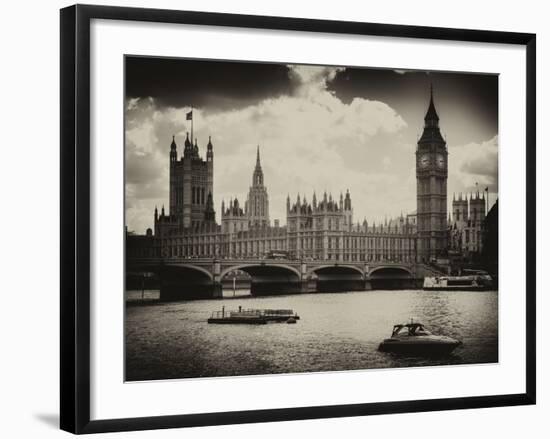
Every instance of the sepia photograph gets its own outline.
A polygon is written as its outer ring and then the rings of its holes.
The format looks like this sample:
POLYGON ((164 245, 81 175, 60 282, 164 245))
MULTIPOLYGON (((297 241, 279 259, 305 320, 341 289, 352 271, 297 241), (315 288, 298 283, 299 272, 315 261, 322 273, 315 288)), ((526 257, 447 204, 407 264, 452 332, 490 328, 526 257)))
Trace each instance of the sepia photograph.
POLYGON ((125 253, 124 330, 125 381, 133 381, 322 372, 495 363, 499 362, 498 249, 498 181, 499 76, 482 72, 453 72, 355 66, 334 66, 138 56, 124 56, 125 253))

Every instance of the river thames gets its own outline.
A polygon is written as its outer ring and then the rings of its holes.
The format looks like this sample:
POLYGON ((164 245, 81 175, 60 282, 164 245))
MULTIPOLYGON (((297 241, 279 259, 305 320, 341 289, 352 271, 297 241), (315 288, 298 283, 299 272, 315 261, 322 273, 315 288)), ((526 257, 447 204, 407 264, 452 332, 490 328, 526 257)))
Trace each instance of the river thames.
MULTIPOLYGON (((126 339, 126 377, 127 381, 206 377, 350 370, 398 367, 486 363, 498 362, 498 291, 468 291, 374 290, 361 292, 306 294, 263 297, 226 297, 221 299, 163 303, 152 303, 126 307, 125 333, 126 339), (435 334, 449 336, 464 342, 451 355, 437 358, 405 357, 377 351, 379 343, 390 336, 394 324, 408 322, 411 318, 422 323, 435 334), (274 323, 265 325, 223 325, 207 324, 207 319, 213 311, 221 310, 222 305, 226 310, 244 308, 293 309, 301 318, 297 324, 274 323)), ((135 296, 142 293, 129 291, 127 297, 135 296)), ((146 292, 151 298, 156 292, 146 292)))

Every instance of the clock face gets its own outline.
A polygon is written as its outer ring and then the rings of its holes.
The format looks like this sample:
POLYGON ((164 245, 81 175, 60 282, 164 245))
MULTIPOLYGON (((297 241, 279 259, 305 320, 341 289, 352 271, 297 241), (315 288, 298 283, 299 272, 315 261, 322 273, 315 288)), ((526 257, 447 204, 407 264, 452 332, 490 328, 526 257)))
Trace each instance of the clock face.
POLYGON ((429 165, 430 159, 429 161, 429 157, 427 154, 423 154, 425 155, 420 156, 419 163, 421 167, 426 167, 429 165))
POLYGON ((439 154, 436 159, 437 166, 440 168, 444 168, 445 164, 445 159, 443 155, 439 154))

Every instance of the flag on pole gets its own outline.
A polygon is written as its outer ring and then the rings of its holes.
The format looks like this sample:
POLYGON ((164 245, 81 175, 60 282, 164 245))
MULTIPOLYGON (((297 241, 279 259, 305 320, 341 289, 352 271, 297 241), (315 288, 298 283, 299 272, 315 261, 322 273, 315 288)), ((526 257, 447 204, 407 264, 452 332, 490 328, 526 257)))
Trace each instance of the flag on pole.
POLYGON ((489 190, 488 185, 485 189, 486 192, 490 191, 489 190))
POLYGON ((190 112, 186 113, 186 120, 193 120, 193 111, 191 110, 190 112))

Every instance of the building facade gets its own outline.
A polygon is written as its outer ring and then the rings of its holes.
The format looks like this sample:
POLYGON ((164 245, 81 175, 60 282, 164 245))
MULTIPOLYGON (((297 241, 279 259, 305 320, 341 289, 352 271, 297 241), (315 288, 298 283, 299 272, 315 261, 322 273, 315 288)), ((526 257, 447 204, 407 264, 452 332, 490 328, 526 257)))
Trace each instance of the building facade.
MULTIPOLYGON (((362 223, 354 223, 352 201, 349 190, 336 201, 332 196, 325 193, 319 202, 314 192, 311 203, 298 195, 293 204, 287 196, 286 215, 286 226, 280 226, 277 219, 272 226, 269 219, 269 203, 258 149, 252 182, 244 208, 237 198, 231 199, 227 205, 222 200, 221 211, 221 225, 216 223, 212 192, 208 191, 205 203, 194 203, 201 208, 200 214, 185 216, 185 209, 179 209, 176 196, 173 213, 166 213, 163 205, 160 214, 155 207, 154 218, 154 234, 149 233, 148 239, 137 242, 137 236, 129 234, 128 239, 136 243, 128 246, 129 256, 171 258, 222 258, 255 259, 268 257, 270 252, 283 252, 288 258, 295 259, 338 261, 381 261, 416 262, 416 215, 411 214, 388 220, 383 223, 369 225, 365 219, 362 223), (147 249, 140 248, 146 244, 151 248, 147 249)), ((196 167, 189 168, 199 174, 178 181, 200 182, 190 186, 192 193, 202 193, 201 177, 208 176, 200 166, 198 150, 193 146, 192 157, 198 162, 196 167)), ((171 188, 171 194, 178 189, 177 180, 171 188)), ((171 167, 173 154, 176 149, 171 145, 171 167)), ((212 151, 211 140, 207 150, 212 151)), ((175 175, 180 176, 176 167, 175 175)))
POLYGON ((457 197, 453 194, 452 211, 452 218, 449 218, 449 248, 466 257, 472 257, 483 252, 483 229, 486 216, 486 200, 483 192, 481 196, 478 191, 475 195, 470 194, 469 198, 461 193, 457 197))
POLYGON ((447 188, 448 166, 448 155, 446 143, 441 134, 439 126, 439 117, 435 108, 433 96, 433 89, 431 89, 429 106, 424 119, 425 123, 423 132, 418 142, 416 154, 417 204, 418 250, 418 256, 421 262, 428 262, 445 255, 447 248, 447 188))
POLYGON ((342 261, 388 261, 411 262, 416 261, 416 226, 409 221, 409 217, 399 217, 378 225, 369 225, 365 219, 362 223, 354 223, 351 197, 348 189, 344 197, 341 193, 339 202, 334 201, 332 195, 324 194, 322 199, 318 203, 314 192, 311 204, 304 197, 302 201, 298 195, 295 203, 291 204, 287 197, 287 250, 293 258, 319 260, 342 261))
MULTIPOLYGON (((334 261, 386 261, 411 263, 430 261, 447 252, 449 233, 447 215, 447 147, 439 128, 439 120, 431 91, 424 129, 416 150, 417 211, 378 223, 354 222, 352 199, 349 190, 337 200, 325 192, 319 201, 315 192, 310 202, 299 194, 292 204, 289 195, 286 202, 286 225, 281 226, 278 220, 270 221, 268 192, 261 163, 259 146, 256 152, 256 163, 252 173, 252 181, 244 206, 237 198, 221 203, 220 225, 216 222, 213 187, 214 165, 213 143, 210 137, 206 149, 206 160, 201 159, 197 139, 193 145, 187 136, 184 145, 183 155, 179 160, 175 137, 171 143, 169 155, 170 171, 169 212, 155 208, 153 235, 141 242, 153 248, 138 253, 163 258, 266 258, 273 252, 280 252, 289 258, 334 261)), ((478 251, 481 247, 478 230, 485 215, 480 209, 482 201, 472 200, 469 207, 461 198, 453 204, 454 225, 462 231, 461 244, 478 251)), ((140 246, 128 245, 129 256, 140 246)), ((132 240, 136 237, 128 235, 127 239, 132 240)))

